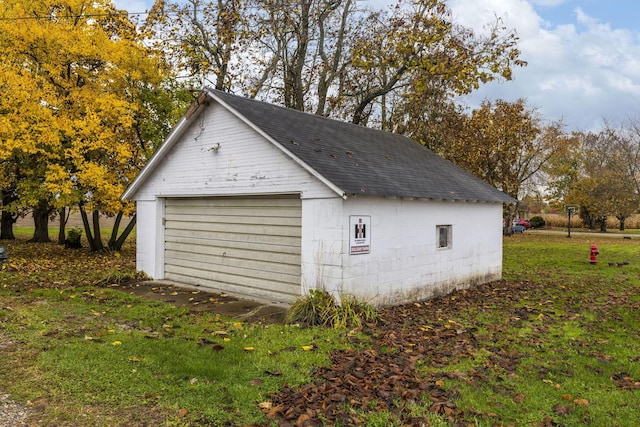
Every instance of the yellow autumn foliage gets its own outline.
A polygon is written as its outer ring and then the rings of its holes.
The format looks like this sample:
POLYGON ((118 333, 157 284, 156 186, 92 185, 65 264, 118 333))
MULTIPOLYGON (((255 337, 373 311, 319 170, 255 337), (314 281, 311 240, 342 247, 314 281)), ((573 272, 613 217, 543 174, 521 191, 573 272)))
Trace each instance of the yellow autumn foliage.
POLYGON ((135 127, 140 119, 140 91, 156 87, 166 76, 161 60, 144 46, 134 24, 128 18, 126 14, 118 13, 109 0, 0 0, 0 85, 3 95, 0 102, 0 162, 5 169, 0 176, 9 177, 11 167, 22 171, 23 178, 34 182, 20 186, 23 191, 34 191, 34 198, 46 197, 53 204, 65 206, 83 201, 86 206, 110 213, 132 208, 118 199, 144 161, 135 127))

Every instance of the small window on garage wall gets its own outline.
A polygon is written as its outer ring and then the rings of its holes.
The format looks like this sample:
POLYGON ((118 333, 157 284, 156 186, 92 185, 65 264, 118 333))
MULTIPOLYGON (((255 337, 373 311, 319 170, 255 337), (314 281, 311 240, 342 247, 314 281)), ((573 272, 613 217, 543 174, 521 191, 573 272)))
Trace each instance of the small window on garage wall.
POLYGON ((436 234, 437 249, 450 249, 452 242, 451 225, 437 225, 436 228, 437 236, 436 234))

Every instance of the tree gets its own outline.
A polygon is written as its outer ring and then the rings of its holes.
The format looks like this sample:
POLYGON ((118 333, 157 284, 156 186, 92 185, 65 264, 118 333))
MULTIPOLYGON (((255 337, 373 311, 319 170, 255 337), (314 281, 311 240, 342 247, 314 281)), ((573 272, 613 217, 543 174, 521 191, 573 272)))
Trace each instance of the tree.
POLYGON ((567 197, 575 203, 579 203, 584 207, 581 211, 581 217, 590 227, 597 223, 601 232, 606 232, 607 218, 614 215, 620 222, 620 230, 624 229, 626 219, 638 210, 640 200, 634 174, 637 169, 634 144, 630 138, 634 134, 622 129, 616 129, 607 123, 604 129, 598 132, 590 132, 581 135, 582 151, 580 176, 567 197))
POLYGON ((155 44, 157 50, 163 50, 170 61, 178 70, 199 83, 211 78, 215 89, 228 91, 235 76, 231 67, 246 54, 240 49, 247 30, 246 16, 248 12, 247 3, 243 0, 219 0, 215 1, 197 0, 175 1, 156 0, 144 25, 144 30, 150 42, 155 44))
MULTIPOLYGON (((21 202, 33 209, 36 226, 33 241, 48 241, 47 220, 54 211, 77 205, 83 210, 92 211, 95 219, 99 211, 109 215, 133 214, 133 204, 119 201, 120 196, 148 156, 140 124, 148 112, 141 94, 156 91, 167 74, 161 58, 143 46, 135 26, 124 13, 117 11, 108 0, 45 0, 38 2, 23 0, 0 0, 5 18, 0 24, 0 51, 6 59, 0 73, 0 79, 10 96, 0 101, 2 108, 9 112, 0 123, 0 137, 6 142, 0 152, 0 159, 19 168, 23 175, 16 187, 21 202), (30 26, 15 25, 15 19, 29 19, 30 26)), ((92 250, 103 249, 98 222, 93 221, 94 232, 86 234, 92 250)), ((115 239, 113 249, 118 249, 119 239, 115 239)))
POLYGON ((569 194, 579 179, 582 168, 582 162, 581 160, 583 156, 582 135, 576 131, 563 138, 564 143, 559 145, 559 149, 554 156, 552 156, 542 169, 543 175, 542 186, 547 188, 547 197, 550 203, 556 207, 562 207, 563 204, 575 202, 570 200, 569 194))
POLYGON ((561 123, 544 124, 536 111, 527 107, 523 99, 513 102, 498 100, 494 103, 485 100, 478 109, 472 111, 461 124, 461 128, 455 140, 449 145, 440 148, 440 154, 518 200, 523 197, 525 187, 568 143, 561 123))
MULTIPOLYGON (((147 27, 154 38, 189 75, 213 79, 215 88, 230 91, 238 91, 292 108, 363 124, 376 122, 383 128, 407 128, 408 115, 417 121, 425 111, 413 113, 406 108, 435 86, 448 102, 456 95, 469 93, 483 83, 497 78, 510 79, 513 67, 526 64, 518 58, 517 35, 496 23, 486 37, 477 36, 471 30, 454 24, 443 0, 399 1, 395 7, 383 10, 361 9, 354 0, 303 0, 296 2, 281 0, 246 1, 232 0, 213 2, 190 0, 182 3, 157 0, 147 27)), ((430 103, 431 107, 450 106, 445 103, 430 103)))
POLYGON ((437 95, 438 103, 428 102, 425 108, 449 104, 444 100, 450 100, 453 96, 467 94, 478 88, 481 84, 499 78, 510 80, 513 67, 527 65, 524 61, 518 59, 520 53, 517 47, 518 38, 515 32, 506 30, 498 21, 491 27, 488 36, 479 36, 469 29, 454 23, 445 2, 437 0, 425 0, 417 2, 400 2, 390 15, 370 15, 367 21, 366 32, 357 42, 353 52, 354 69, 342 95, 355 101, 352 119, 353 123, 366 123, 366 117, 374 112, 373 104, 384 97, 387 102, 398 103, 402 107, 393 115, 397 118, 404 114, 408 115, 404 123, 411 127, 410 123, 423 117, 414 101, 422 99, 424 93, 437 95))
POLYGON ((262 95, 289 108, 312 112, 319 115, 327 115, 332 108, 330 92, 341 86, 347 69, 351 64, 350 48, 352 44, 357 10, 355 0, 304 0, 300 2, 291 2, 283 0, 273 0, 260 3, 252 18, 257 29, 250 38, 255 53, 251 60, 252 64, 261 64, 260 73, 245 82, 237 82, 252 96, 262 95))

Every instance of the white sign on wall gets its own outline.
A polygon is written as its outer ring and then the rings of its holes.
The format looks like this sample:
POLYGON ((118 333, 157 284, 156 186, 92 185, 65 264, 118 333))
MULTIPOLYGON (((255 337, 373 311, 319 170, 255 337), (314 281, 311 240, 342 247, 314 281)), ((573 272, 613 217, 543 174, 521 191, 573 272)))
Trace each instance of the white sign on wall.
POLYGON ((371 216, 350 216, 350 254, 366 254, 370 253, 371 220, 371 216))

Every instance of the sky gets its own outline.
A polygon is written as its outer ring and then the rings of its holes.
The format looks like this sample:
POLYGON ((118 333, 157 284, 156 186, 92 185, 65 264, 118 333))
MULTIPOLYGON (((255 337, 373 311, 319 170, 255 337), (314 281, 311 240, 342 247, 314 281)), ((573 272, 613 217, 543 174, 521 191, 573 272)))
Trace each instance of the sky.
MULTIPOLYGON (((500 18, 507 28, 515 29, 520 39, 521 59, 529 63, 525 68, 515 68, 512 82, 489 82, 464 100, 471 108, 476 107, 484 100, 503 99, 509 101, 525 99, 529 107, 536 110, 546 122, 563 121, 568 131, 587 131, 600 129, 605 120, 617 127, 625 120, 640 118, 640 19, 640 3, 636 0, 445 0, 453 14, 455 22, 482 33, 486 25, 500 18)), ((117 7, 133 12, 141 12, 150 8, 154 0, 113 0, 117 7)), ((384 4, 385 0, 363 0, 384 4)))

